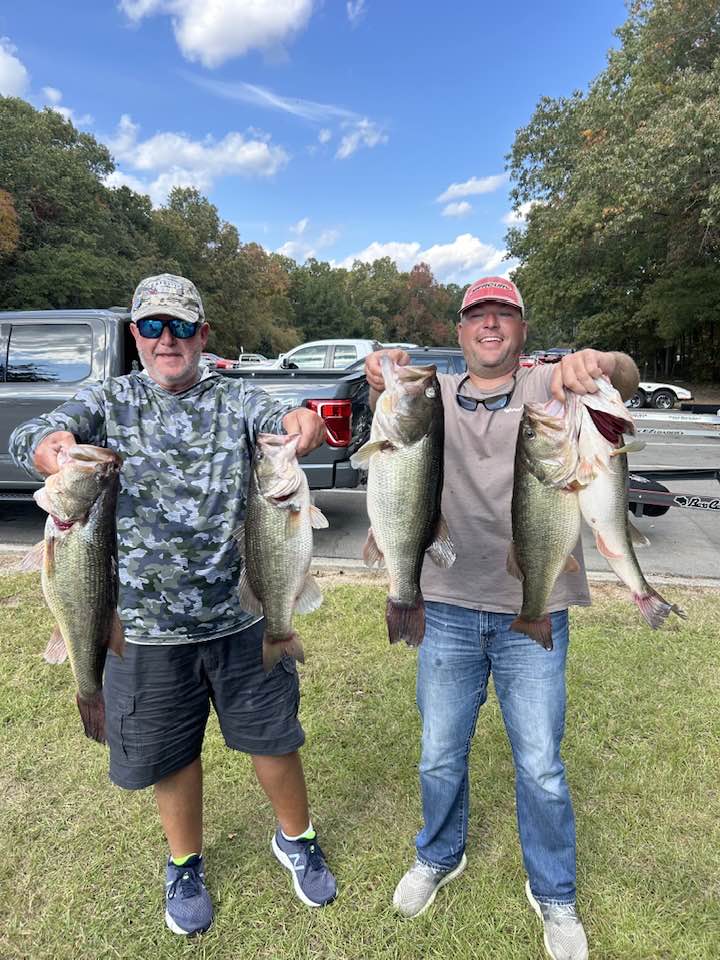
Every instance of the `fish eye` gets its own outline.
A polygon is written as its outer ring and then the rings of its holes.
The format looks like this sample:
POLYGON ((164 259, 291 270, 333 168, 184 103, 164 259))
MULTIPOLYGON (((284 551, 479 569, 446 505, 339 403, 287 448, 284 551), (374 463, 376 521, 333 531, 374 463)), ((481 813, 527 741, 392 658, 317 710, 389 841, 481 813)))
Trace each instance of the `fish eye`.
POLYGON ((524 436, 530 440, 534 439, 536 435, 534 430, 531 427, 527 426, 524 429, 524 436))
POLYGON ((434 387, 430 386, 425 389, 424 393, 427 398, 432 399, 436 397, 436 392, 434 387))

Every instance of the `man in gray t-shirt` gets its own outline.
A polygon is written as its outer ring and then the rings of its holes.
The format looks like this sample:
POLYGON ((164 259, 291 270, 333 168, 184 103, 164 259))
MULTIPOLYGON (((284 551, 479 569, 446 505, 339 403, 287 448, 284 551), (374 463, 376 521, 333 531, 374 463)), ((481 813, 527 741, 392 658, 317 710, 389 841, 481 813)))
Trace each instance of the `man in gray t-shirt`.
MULTIPOLYGON (((551 956, 565 960, 586 960, 586 934, 575 909, 576 879, 574 815, 560 752, 565 716, 565 666, 568 643, 568 605, 590 603, 579 541, 574 552, 581 569, 560 575, 549 602, 554 648, 551 652, 509 627, 520 609, 522 586, 506 572, 506 557, 512 537, 510 513, 516 437, 524 402, 564 398, 564 386, 579 394, 596 391, 593 379, 605 373, 625 399, 634 394, 639 378, 634 362, 625 354, 583 350, 566 356, 557 364, 521 369, 519 359, 527 334, 522 297, 516 286, 504 277, 482 277, 464 292, 457 335, 467 363, 467 375, 440 375, 445 418, 443 511, 458 557, 449 570, 425 563, 421 583, 426 603, 426 631, 418 657, 417 698, 423 724, 420 776, 424 824, 416 839, 416 861, 397 886, 392 903, 401 914, 416 917, 431 905, 439 888, 465 870, 469 796, 468 755, 479 709, 486 699, 488 678, 492 674, 515 762, 517 819, 526 873, 528 900, 544 922, 545 944, 551 956)), ((378 351, 366 358, 366 373, 373 399, 384 387, 378 351)), ((401 350, 386 351, 401 364, 410 360, 401 350)))

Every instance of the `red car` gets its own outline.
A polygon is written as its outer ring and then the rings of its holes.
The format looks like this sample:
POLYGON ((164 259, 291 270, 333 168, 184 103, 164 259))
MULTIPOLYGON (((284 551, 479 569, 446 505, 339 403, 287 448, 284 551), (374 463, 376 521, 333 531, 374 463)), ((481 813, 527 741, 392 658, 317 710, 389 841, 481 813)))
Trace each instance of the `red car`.
POLYGON ((206 352, 201 355, 206 364, 219 369, 233 369, 236 365, 236 361, 220 357, 212 353, 208 353, 206 352))

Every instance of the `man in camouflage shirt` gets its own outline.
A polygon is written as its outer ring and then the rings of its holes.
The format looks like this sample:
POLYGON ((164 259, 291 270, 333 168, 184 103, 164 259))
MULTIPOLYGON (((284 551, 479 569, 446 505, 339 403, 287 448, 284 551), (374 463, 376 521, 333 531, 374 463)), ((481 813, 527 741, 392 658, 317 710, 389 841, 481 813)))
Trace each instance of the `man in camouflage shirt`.
POLYGON ((134 292, 130 328, 145 370, 90 385, 50 413, 20 425, 9 440, 15 462, 39 479, 58 470, 57 454, 77 442, 107 446, 123 458, 118 506, 119 610, 128 643, 122 659, 109 651, 104 680, 107 737, 110 750, 110 779, 125 789, 153 788, 170 849, 166 875, 166 923, 174 932, 186 935, 206 931, 213 919, 212 906, 205 885, 202 852, 202 741, 212 699, 227 746, 251 754, 258 780, 270 800, 279 823, 271 846, 277 858, 292 874, 296 894, 308 905, 321 907, 333 899, 337 890, 310 821, 306 788, 298 750, 305 738, 298 719, 299 685, 294 660, 286 655, 268 675, 262 668, 262 621, 242 609, 236 589, 242 564, 233 532, 244 519, 252 452, 258 432, 301 433, 300 455, 323 443, 325 423, 312 411, 279 403, 263 391, 207 370, 200 362, 209 331, 198 289, 186 278, 165 274, 143 280, 134 292))

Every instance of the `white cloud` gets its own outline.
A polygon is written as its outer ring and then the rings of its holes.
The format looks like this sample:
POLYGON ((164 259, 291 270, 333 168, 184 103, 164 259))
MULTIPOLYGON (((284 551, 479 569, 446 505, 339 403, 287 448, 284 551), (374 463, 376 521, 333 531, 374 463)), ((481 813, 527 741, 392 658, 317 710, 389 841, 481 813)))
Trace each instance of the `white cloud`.
MULTIPOLYGON (((123 115, 115 134, 106 141, 115 158, 119 163, 152 176, 150 180, 137 180, 156 203, 163 201, 174 186, 193 186, 203 192, 208 192, 217 178, 230 175, 249 176, 272 176, 288 162, 288 155, 282 147, 270 145, 270 137, 253 130, 250 138, 236 132, 229 132, 220 142, 209 136, 202 141, 193 141, 182 133, 168 132, 158 133, 143 141, 138 140, 139 128, 128 115, 123 115)), ((118 173, 120 177, 129 177, 124 173, 118 173)))
POLYGON ((29 73, 21 61, 15 55, 17 50, 7 37, 0 37, 0 95, 11 97, 23 96, 29 83, 29 73))
MULTIPOLYGON (((317 251, 333 246, 337 241, 340 235, 340 231, 333 228, 329 228, 324 230, 313 240, 307 238, 287 241, 278 248, 275 252, 291 258, 300 263, 317 256, 317 251)), ((305 234, 309 218, 305 218, 289 229, 300 238, 305 234), (302 229, 296 229, 302 225, 302 229)))
POLYGON ((184 56, 190 61, 199 61, 208 67, 215 67, 232 58, 241 56, 253 49, 273 51, 280 48, 307 25, 317 0, 120 0, 120 7, 131 21, 137 23, 145 17, 157 14, 171 15, 175 38, 184 56))
POLYGON ((294 225, 290 227, 290 232, 300 236, 305 232, 309 223, 309 218, 305 217, 300 220, 294 225))
POLYGON ((519 205, 517 209, 509 211, 502 217, 502 222, 510 226, 515 226, 522 225, 526 222, 527 216, 530 210, 537 202, 531 200, 519 205))
POLYGON ((352 124, 352 129, 343 136, 339 147, 335 155, 339 159, 346 159, 356 152, 361 146, 372 148, 388 141, 388 136, 372 121, 364 118, 352 124))
POLYGON ((60 104, 63 95, 59 89, 50 86, 42 87, 42 92, 48 107, 59 114, 66 120, 72 123, 77 127, 90 125, 94 122, 94 118, 89 114, 76 115, 75 111, 71 108, 60 104))
MULTIPOLYGON (((436 244, 425 249, 417 242, 374 242, 358 253, 346 258, 337 265, 350 268, 355 260, 370 262, 388 256, 395 262, 400 270, 408 270, 417 264, 423 262, 429 265, 437 279, 444 283, 453 282, 462 284, 479 276, 496 272, 507 252, 481 241, 474 235, 467 233, 456 236, 454 241, 443 244, 436 244)), ((513 264, 508 264, 506 273, 513 268, 513 264)))
POLYGON ((481 178, 472 177, 464 182, 451 184, 442 194, 437 197, 437 202, 444 203, 468 196, 477 195, 493 192, 506 183, 510 177, 506 172, 481 178))
MULTIPOLYGON (((243 82, 225 82, 188 74, 187 79, 196 85, 208 90, 221 97, 287 113, 313 123, 326 124, 336 121, 344 132, 335 156, 339 159, 346 159, 362 147, 370 148, 388 142, 388 136, 376 122, 340 106, 280 95, 266 88, 243 82)), ((321 144, 327 143, 332 137, 332 132, 326 125, 317 135, 321 144)), ((311 155, 315 151, 309 147, 311 155)))
POLYGON ((346 5, 346 10, 348 18, 352 26, 357 25, 366 13, 365 0, 347 0, 346 5))
POLYGON ((472 205, 466 201, 448 203, 442 211, 442 215, 448 217, 460 217, 472 212, 472 205))
POLYGON ((312 122, 322 123, 334 120, 357 120, 357 114, 347 109, 333 105, 300 98, 283 96, 263 87, 241 81, 235 82, 222 81, 186 73, 186 78, 191 82, 223 98, 247 103, 269 109, 281 111, 312 122))
POLYGON ((42 87, 42 92, 44 96, 49 104, 57 104, 62 100, 62 92, 56 88, 50 86, 42 87))

